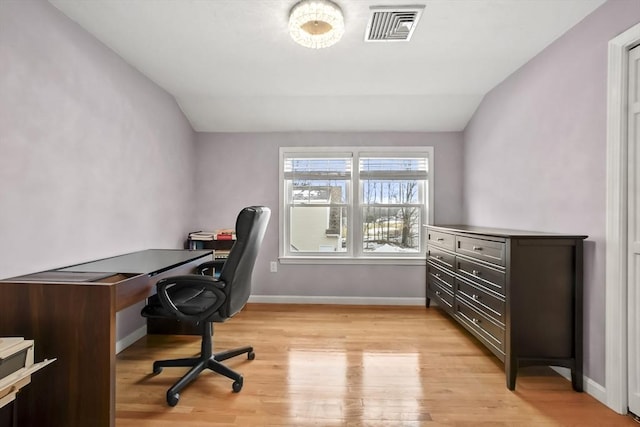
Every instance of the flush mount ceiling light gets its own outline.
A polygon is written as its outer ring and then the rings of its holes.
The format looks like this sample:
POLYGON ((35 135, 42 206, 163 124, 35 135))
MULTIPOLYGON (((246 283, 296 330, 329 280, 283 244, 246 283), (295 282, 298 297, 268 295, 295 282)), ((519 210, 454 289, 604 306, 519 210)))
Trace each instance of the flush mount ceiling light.
POLYGON ((328 0, 302 0, 291 9, 289 21, 289 32, 294 41, 305 47, 318 49, 328 47, 338 42, 344 33, 344 21, 341 9, 338 5, 328 0))

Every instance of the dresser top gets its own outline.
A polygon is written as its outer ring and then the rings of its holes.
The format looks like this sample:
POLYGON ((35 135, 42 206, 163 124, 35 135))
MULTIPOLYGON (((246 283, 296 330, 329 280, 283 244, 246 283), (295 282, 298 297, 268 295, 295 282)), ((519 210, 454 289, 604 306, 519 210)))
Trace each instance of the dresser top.
POLYGON ((507 238, 513 237, 540 238, 556 238, 585 239, 589 237, 586 235, 579 235, 555 233, 521 230, 497 228, 459 224, 454 225, 427 225, 428 228, 445 232, 462 233, 474 235, 484 235, 507 238))

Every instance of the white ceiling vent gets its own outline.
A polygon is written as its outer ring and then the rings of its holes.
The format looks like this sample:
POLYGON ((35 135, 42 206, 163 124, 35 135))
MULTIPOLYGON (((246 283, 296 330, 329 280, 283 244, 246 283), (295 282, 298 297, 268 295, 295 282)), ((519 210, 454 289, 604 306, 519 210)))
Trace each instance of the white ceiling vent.
POLYGON ((370 6, 372 13, 366 28, 365 35, 365 42, 380 42, 403 41, 409 41, 417 25, 419 19, 425 7, 424 5, 412 5, 408 6, 370 6))

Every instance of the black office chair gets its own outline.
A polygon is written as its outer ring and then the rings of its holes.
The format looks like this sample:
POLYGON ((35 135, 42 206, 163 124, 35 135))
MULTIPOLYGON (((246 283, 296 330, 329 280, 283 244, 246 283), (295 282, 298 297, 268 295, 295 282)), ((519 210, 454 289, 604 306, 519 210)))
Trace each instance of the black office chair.
MULTIPOLYGON (((245 305, 251 293, 251 281, 254 264, 265 233, 270 216, 270 209, 266 207, 254 206, 242 209, 237 218, 236 225, 236 240, 222 269, 218 280, 209 275, 192 274, 165 278, 157 282, 157 294, 149 297, 141 315, 147 317, 176 319, 201 325, 202 331, 201 354, 197 357, 157 361, 153 362, 153 374, 161 373, 163 367, 193 367, 167 391, 167 403, 172 407, 178 403, 180 391, 192 381, 205 369, 210 369, 233 380, 232 392, 239 392, 243 385, 243 377, 220 362, 232 357, 246 353, 251 361, 256 356, 251 346, 244 347, 214 354, 212 344, 213 322, 223 322, 237 314, 245 305)), ((212 261, 199 265, 199 272, 210 271, 212 261)))

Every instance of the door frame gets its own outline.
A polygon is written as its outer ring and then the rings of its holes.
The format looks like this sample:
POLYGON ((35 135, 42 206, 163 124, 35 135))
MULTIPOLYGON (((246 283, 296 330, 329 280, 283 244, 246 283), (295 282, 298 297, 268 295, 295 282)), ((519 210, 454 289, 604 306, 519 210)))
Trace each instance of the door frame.
POLYGON ((640 43, 640 22, 612 39, 608 45, 608 88, 607 111, 607 144, 606 247, 605 316, 606 320, 605 335, 605 375, 606 405, 620 414, 626 414, 628 410, 628 393, 627 298, 630 285, 627 280, 628 220, 627 204, 628 160, 627 111, 628 71, 629 50, 640 43))

